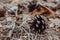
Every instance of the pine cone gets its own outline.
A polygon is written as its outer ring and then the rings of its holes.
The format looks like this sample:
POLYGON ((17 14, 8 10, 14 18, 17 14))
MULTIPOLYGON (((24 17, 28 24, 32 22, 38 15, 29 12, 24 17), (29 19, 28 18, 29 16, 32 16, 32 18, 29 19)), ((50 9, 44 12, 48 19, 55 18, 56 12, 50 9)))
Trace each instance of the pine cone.
POLYGON ((44 19, 41 15, 37 15, 32 23, 31 27, 30 27, 32 31, 40 33, 44 32, 46 28, 46 24, 44 19))

